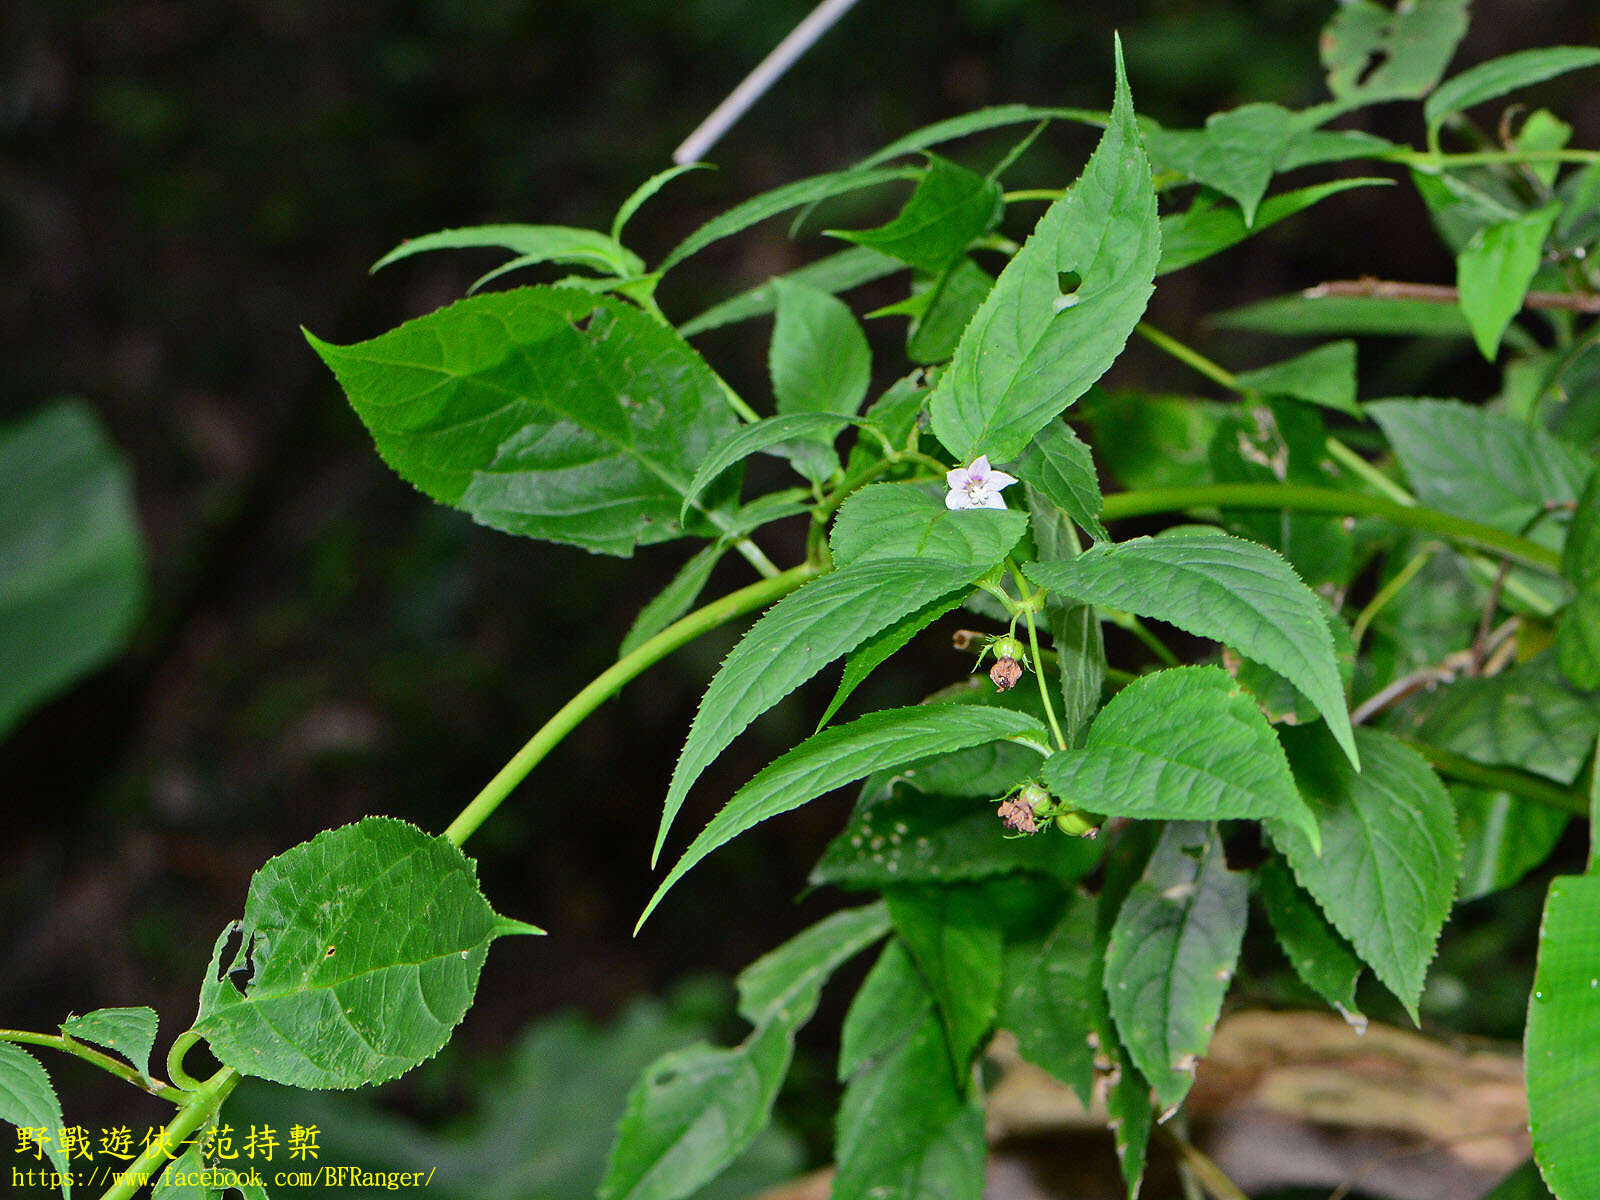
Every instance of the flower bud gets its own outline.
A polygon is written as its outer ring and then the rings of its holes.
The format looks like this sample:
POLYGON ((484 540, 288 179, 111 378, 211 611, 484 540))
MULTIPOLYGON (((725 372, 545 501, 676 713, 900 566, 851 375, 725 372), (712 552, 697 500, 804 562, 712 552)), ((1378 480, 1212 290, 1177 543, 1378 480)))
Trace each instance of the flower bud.
POLYGON ((1092 840, 1099 835, 1099 820, 1078 810, 1065 809, 1054 816, 1056 827, 1064 833, 1092 840))

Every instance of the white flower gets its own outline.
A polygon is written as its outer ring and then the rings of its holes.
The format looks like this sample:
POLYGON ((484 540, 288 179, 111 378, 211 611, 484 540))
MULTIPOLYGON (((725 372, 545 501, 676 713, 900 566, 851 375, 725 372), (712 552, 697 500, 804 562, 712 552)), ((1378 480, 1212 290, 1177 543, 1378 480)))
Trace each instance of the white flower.
POLYGON ((947 480, 950 490, 946 497, 947 508, 954 510, 984 508, 1005 510, 1007 506, 999 493, 1001 489, 1017 482, 1016 478, 1002 471, 991 469, 987 456, 981 454, 967 468, 957 468, 947 472, 947 480))

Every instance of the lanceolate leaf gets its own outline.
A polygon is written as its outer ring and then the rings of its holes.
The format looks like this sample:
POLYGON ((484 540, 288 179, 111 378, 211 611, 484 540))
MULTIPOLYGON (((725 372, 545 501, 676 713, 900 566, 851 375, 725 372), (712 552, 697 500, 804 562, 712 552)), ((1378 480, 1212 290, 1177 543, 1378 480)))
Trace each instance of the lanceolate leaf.
MULTIPOLYGON (((1263 195, 1274 174, 1282 169, 1293 147, 1311 134, 1315 125, 1328 118, 1321 110, 1293 113, 1275 104, 1256 103, 1210 116, 1202 130, 1168 130, 1152 126, 1146 129, 1145 140, 1155 172, 1174 171, 1223 193, 1238 202, 1246 227, 1253 225, 1263 195)), ((1351 158, 1369 152, 1357 141, 1342 145, 1351 158)))
POLYGON ((701 859, 748 828, 879 770, 913 762, 941 751, 954 750, 1008 738, 1020 738, 1044 747, 1049 736, 1040 722, 1027 714, 991 706, 930 704, 872 713, 851 723, 816 734, 762 770, 736 794, 699 835, 663 881, 640 917, 641 926, 671 886, 701 859))
MULTIPOLYGON (((1426 505, 1519 534, 1528 528, 1549 502, 1572 502, 1595 472, 1594 464, 1575 448, 1538 427, 1500 413, 1450 400, 1386 400, 1365 406, 1389 440, 1418 498, 1426 505)), ((1529 531, 1530 537, 1555 545, 1554 523, 1542 520, 1529 531)))
POLYGON ((1359 418, 1361 414, 1356 402, 1356 345, 1347 340, 1330 343, 1280 363, 1240 374, 1237 379, 1239 387, 1260 393, 1285 396, 1330 408, 1359 418))
POLYGON ((1154 193, 1123 70, 1118 46, 1116 99, 1108 129, 1078 182, 1044 214, 1031 237, 1006 267, 966 331, 930 402, 935 436, 963 462, 985 453, 995 462, 1014 459, 1038 430, 1079 397, 1111 365, 1142 315, 1153 285, 1161 240, 1154 193), (1075 273, 1080 281, 1069 297, 1062 294, 1061 273, 1075 273))
POLYGON ((1490 676, 1465 678, 1439 690, 1421 706, 1416 731, 1422 739, 1483 763, 1516 767, 1568 784, 1575 781, 1600 729, 1600 695, 1580 691, 1562 677, 1550 652, 1490 676))
POLYGON ((651 1065, 631 1093, 599 1192, 600 1200, 677 1200, 696 1193, 740 1155, 770 1120, 772 1104, 789 1067, 796 1032, 813 1016, 823 986, 836 968, 889 931, 888 915, 881 904, 834 914, 753 963, 739 978, 740 1013, 756 1027, 743 1043, 729 1050, 700 1045, 666 1055, 651 1065))
POLYGON ((1390 185, 1394 181, 1378 178, 1356 178, 1305 187, 1266 198, 1257 208, 1253 225, 1246 226, 1242 212, 1237 207, 1217 203, 1215 193, 1203 192, 1185 212, 1164 217, 1161 222, 1161 255, 1156 274, 1160 276, 1176 271, 1212 256, 1336 193, 1357 187, 1390 185))
POLYGON ((624 657, 685 614, 693 604, 726 550, 721 543, 713 542, 700 550, 686 563, 662 591, 641 610, 619 647, 618 657, 624 657))
POLYGON ((1144 872, 1119 909, 1106 950, 1104 984, 1111 1012, 1124 1045, 1166 1110, 1174 1110, 1188 1093, 1199 1058, 1205 1054, 1239 955, 1247 916, 1248 876, 1230 870, 1214 823, 1173 821, 1167 824, 1144 872))
POLYGON ((926 271, 941 271, 964 252, 971 241, 991 229, 1004 209, 997 183, 939 156, 930 153, 927 170, 906 206, 891 222, 872 230, 830 230, 831 235, 878 250, 926 271))
POLYGON ((158 1014, 146 1006, 102 1009, 69 1017, 61 1026, 63 1033, 111 1050, 126 1059, 145 1076, 149 1077, 149 1059, 158 1031, 158 1014))
POLYGON ((1571 820, 1569 814, 1553 807, 1521 799, 1506 793, 1456 785, 1449 789, 1457 811, 1457 820, 1463 851, 1457 903, 1463 903, 1513 885, 1548 858, 1571 820))
POLYGON ((691 337, 703 332, 773 312, 776 306, 776 291, 773 285, 779 277, 830 293, 835 294, 906 269, 906 263, 863 247, 854 247, 828 256, 750 289, 716 305, 681 325, 680 330, 684 337, 691 337))
POLYGON ((1110 536, 1100 519, 1103 498, 1092 454, 1088 446, 1063 422, 1056 421, 1046 425, 1032 441, 1014 466, 1015 474, 1031 487, 1039 491, 1096 540, 1109 541, 1110 536))
POLYGON ((989 509, 950 510, 936 492, 916 484, 882 483, 861 489, 842 504, 830 538, 831 551, 838 566, 895 558, 926 558, 988 569, 1000 563, 1018 541, 1028 524, 1024 512, 989 509))
POLYGON ((1600 48, 1574 46, 1555 46, 1517 52, 1479 64, 1446 81, 1428 97, 1424 107, 1424 115, 1430 128, 1436 128, 1453 114, 1483 102, 1570 71, 1600 64, 1600 48))
POLYGON ((667 184, 684 174, 696 170, 711 169, 711 164, 695 162, 679 164, 656 173, 635 189, 620 206, 611 226, 610 235, 613 240, 620 240, 622 230, 639 208, 667 184))
POLYGON ((960 605, 967 595, 963 590, 936 599, 871 637, 846 658, 839 685, 817 725, 818 730, 829 722, 849 697, 884 661, 903 648, 922 630, 960 605))
POLYGON ((841 568, 813 581, 776 604, 748 632, 728 656, 703 697, 671 781, 654 850, 656 859, 682 800, 704 769, 749 723, 835 659, 849 652, 869 637, 926 604, 929 598, 970 586, 984 569, 925 559, 883 559, 841 568))
POLYGON ((845 1049, 852 1071, 838 1115, 835 1155, 838 1166, 831 1194, 834 1200, 979 1200, 983 1192, 985 1146, 983 1106, 977 1088, 952 1072, 943 1032, 918 973, 898 942, 891 944, 856 999, 846 1019, 845 1049))
POLYGON ((742 972, 737 980, 740 1015, 757 1027, 774 1020, 793 1020, 798 1013, 810 1014, 815 1007, 821 986, 840 965, 889 932, 891 925, 888 909, 882 904, 873 904, 833 914, 757 960, 742 972))
POLYGON ((1250 304, 1216 314, 1210 319, 1215 326, 1291 336, 1364 335, 1464 338, 1471 336, 1470 326, 1458 306, 1425 301, 1374 296, 1308 295, 1294 294, 1250 304))
POLYGON ((1600 932, 1600 876, 1560 877, 1551 882, 1540 931, 1537 969, 1528 1014, 1525 1049, 1530 1124, 1534 1154, 1547 1184, 1559 1200, 1577 1200, 1600 1193, 1600 1144, 1594 1136, 1593 1114, 1600 1109, 1600 1064, 1593 1049, 1600 1044, 1600 932))
POLYGON ((684 492, 681 513, 685 518, 700 496, 718 476, 753 454, 769 450, 800 438, 811 440, 832 439, 851 419, 847 417, 825 412, 796 412, 772 417, 741 426, 717 443, 699 465, 684 492))
POLYGON ((392 1079, 437 1053, 469 1007, 490 941, 509 934, 541 932, 528 925, 496 915, 479 892, 473 865, 454 844, 395 819, 371 817, 321 834, 268 861, 252 878, 243 919, 220 936, 201 993, 195 1026, 219 1059, 242 1073, 304 1088, 350 1088, 392 1079), (225 960, 227 945, 236 934, 239 945, 225 960))
POLYGON ((644 262, 612 238, 592 230, 560 226, 538 225, 487 225, 447 230, 408 239, 377 261, 371 269, 375 271, 418 253, 451 249, 499 248, 511 251, 526 265, 547 261, 590 266, 620 277, 644 272, 644 262))
POLYGON ((1506 327, 1522 307, 1528 289, 1538 269, 1544 243, 1561 208, 1554 204, 1515 218, 1485 226, 1474 234, 1457 258, 1457 279, 1460 306, 1471 328, 1477 346, 1485 358, 1493 362, 1506 327))
POLYGON ((933 999, 905 944, 899 938, 891 938, 868 973, 849 1008, 842 1026, 837 1078, 841 1082, 847 1081, 864 1067, 894 1050, 906 1037, 906 1031, 916 1026, 933 1011, 933 999))
POLYGON ((1279 857, 1272 856, 1256 872, 1265 912, 1280 944, 1299 978, 1331 1005, 1358 1031, 1365 1031, 1366 1021, 1356 1004, 1356 987, 1363 965, 1346 941, 1331 927, 1313 898, 1297 885, 1290 870, 1279 857))
POLYGON ((1012 125, 1053 120, 1066 120, 1104 126, 1107 114, 1075 108, 1043 107, 1020 104, 1005 104, 981 109, 936 122, 905 135, 870 155, 858 167, 874 166, 900 156, 921 151, 929 147, 988 130, 1012 125))
POLYGON ((28 712, 116 653, 127 640, 143 608, 146 588, 144 554, 128 469, 87 406, 65 401, 0 430, 0 600, 0 737, 28 712))
POLYGON ((1316 813, 1322 836, 1321 854, 1316 854, 1302 832, 1279 822, 1268 822, 1268 831, 1288 861, 1299 883, 1317 900, 1330 921, 1415 1018, 1426 971, 1454 894, 1460 851, 1452 804, 1442 785, 1419 754, 1384 734, 1357 730, 1363 765, 1359 774, 1331 750, 1325 735, 1314 726, 1282 733, 1301 791, 1316 813))
POLYGON ((1006 947, 1000 1024, 1015 1033, 1022 1056, 1068 1085, 1086 1108, 1092 1104, 1095 1069, 1092 1039, 1095 1009, 1102 1004, 1102 948, 1096 939, 1096 907, 1092 898, 1072 894, 1059 921, 1041 938, 1006 947))
POLYGON ((1324 619, 1322 602, 1300 580, 1278 554, 1257 544, 1214 532, 1185 530, 1154 538, 1143 537, 1117 544, 1102 544, 1067 562, 1027 564, 1023 570, 1034 583, 1067 597, 1160 619, 1198 636, 1220 641, 1287 678, 1316 706, 1352 762, 1356 755, 1331 635, 1324 619))
POLYGON ((0 1121, 8 1122, 19 1129, 44 1130, 48 1138, 40 1144, 60 1177, 63 1196, 70 1197, 71 1188, 68 1158, 60 1146, 59 1131, 65 1124, 59 1102, 46 1072, 33 1056, 16 1045, 0 1042, 0 1121))
POLYGON ((975 1053, 992 1025, 998 1010, 1002 965, 1002 936, 999 924, 983 904, 983 892, 972 885, 953 884, 929 886, 908 885, 894 888, 885 893, 896 931, 912 955, 933 996, 946 1032, 954 1077, 965 1078, 975 1053))
POLYGON ((341 348, 306 336, 335 373, 384 458, 404 478, 438 501, 463 509, 480 522, 503 530, 626 556, 634 546, 679 536, 678 517, 695 467, 737 427, 719 380, 692 349, 664 325, 623 301, 567 289, 536 287, 474 297, 405 324, 372 340, 341 348))
POLYGON ((1295 825, 1315 839, 1315 821, 1298 794, 1287 762, 1274 733, 1251 696, 1217 667, 1184 667, 1155 672, 1132 683, 1106 704, 1091 726, 1084 749, 1059 751, 1045 762, 1042 779, 1055 797, 1080 809, 1117 816, 1198 820, 1230 818, 1278 819, 1295 825))
POLYGON ((704 224, 672 250, 657 269, 657 274, 664 274, 682 261, 717 241, 783 212, 837 195, 880 185, 914 176, 913 172, 897 168, 873 170, 854 169, 820 175, 796 181, 749 199, 704 224))

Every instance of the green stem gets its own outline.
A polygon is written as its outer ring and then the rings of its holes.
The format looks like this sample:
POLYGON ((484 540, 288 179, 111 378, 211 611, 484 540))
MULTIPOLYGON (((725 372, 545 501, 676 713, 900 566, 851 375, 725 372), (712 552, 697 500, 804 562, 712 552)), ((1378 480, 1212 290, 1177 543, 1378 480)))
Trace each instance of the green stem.
POLYGON ((1134 331, 1177 360, 1184 363, 1205 377, 1232 391, 1240 391, 1236 375, 1168 334, 1144 322, 1139 322, 1134 331))
POLYGON ((0 1041, 46 1047, 75 1056, 150 1094, 169 1098, 181 1090, 154 1078, 147 1078, 130 1065, 101 1052, 67 1035, 48 1034, 17 1030, 0 1029, 0 1041))
POLYGON ((812 564, 804 564, 729 594, 693 612, 663 630, 595 678, 546 722, 450 824, 442 836, 460 846, 559 742, 621 687, 675 650, 728 621, 761 608, 791 592, 818 571, 812 564))
POLYGON ((1416 529, 1489 551, 1555 577, 1561 573, 1559 552, 1495 528, 1418 505, 1405 506, 1390 499, 1334 489, 1286 483, 1231 483, 1145 489, 1107 495, 1102 514, 1108 520, 1206 507, 1227 508, 1276 509, 1379 518, 1400 526, 1416 529))
POLYGON ((1430 167, 1443 169, 1479 165, 1514 164, 1530 162, 1600 163, 1600 151, 1576 149, 1548 150, 1533 149, 1455 152, 1421 151, 1406 146, 1371 156, 1374 160, 1401 163, 1426 169, 1430 167))
MULTIPOLYGON (((1021 611, 1026 621, 1034 671, 1045 713, 1059 750, 1066 750, 1068 745, 1058 721, 1042 670, 1042 655, 1037 635, 1033 604, 1024 599, 1021 611)), ((1026 586, 1020 570, 1009 555, 1004 561, 1017 586, 1019 595, 1026 596, 1026 586)), ((1015 624, 1015 614, 1012 620, 1013 629, 1015 624)))
POLYGON ((1395 502, 1405 506, 1416 505, 1416 498, 1355 451, 1338 439, 1330 436, 1325 440, 1325 447, 1331 458, 1395 502))
POLYGON ((763 578, 769 580, 775 578, 782 572, 770 559, 748 536, 735 539, 733 546, 763 578))
POLYGON ((1028 201, 1048 201, 1052 202, 1061 198, 1065 193, 1060 189, 1020 189, 1005 192, 1002 198, 1005 203, 1028 201))
POLYGON ((102 1194, 101 1200, 129 1200, 148 1183, 152 1183, 167 1161, 177 1157, 176 1148, 213 1117, 240 1081, 241 1076, 231 1068, 224 1067, 206 1081, 184 1101, 178 1112, 162 1131, 120 1175, 117 1181, 102 1194))
POLYGON ((1444 748, 1408 739, 1402 739, 1425 758, 1441 775, 1486 789, 1501 791, 1578 816, 1589 816, 1589 804, 1583 795, 1525 772, 1509 768, 1488 766, 1444 748))
POLYGON ((1393 578, 1383 585, 1357 616, 1351 626, 1352 643, 1359 648, 1370 625, 1375 618, 1411 581, 1424 567, 1439 547, 1430 543, 1403 565, 1393 578))

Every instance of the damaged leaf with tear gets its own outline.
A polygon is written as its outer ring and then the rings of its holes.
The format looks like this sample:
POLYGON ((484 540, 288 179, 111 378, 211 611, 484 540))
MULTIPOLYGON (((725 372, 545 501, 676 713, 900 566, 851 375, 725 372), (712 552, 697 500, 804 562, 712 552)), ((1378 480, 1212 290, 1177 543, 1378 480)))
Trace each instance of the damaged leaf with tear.
POLYGON ((218 939, 193 1030, 204 1037, 220 1061, 244 1074, 303 1088, 349 1088, 392 1079, 438 1053, 470 1006, 489 943, 499 936, 543 931, 494 913, 478 888, 474 865, 454 844, 393 818, 368 818, 322 834, 269 860, 252 878, 242 921, 232 923, 218 939), (239 946, 224 958, 236 934, 239 946))

